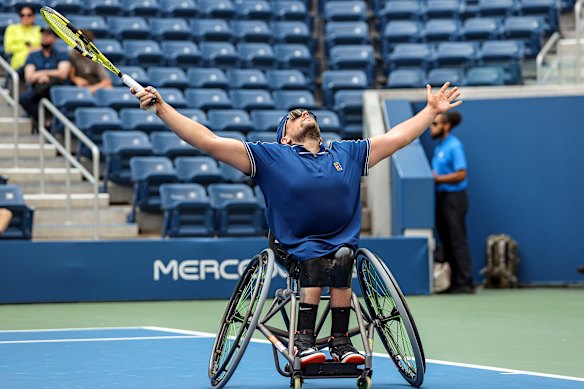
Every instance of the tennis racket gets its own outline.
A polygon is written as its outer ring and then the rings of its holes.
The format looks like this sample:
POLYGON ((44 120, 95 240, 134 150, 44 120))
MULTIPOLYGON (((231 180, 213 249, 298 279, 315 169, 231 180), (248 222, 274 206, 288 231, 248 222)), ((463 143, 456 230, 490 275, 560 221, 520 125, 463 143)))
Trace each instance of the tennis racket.
MULTIPOLYGON (((145 90, 142 86, 128 75, 123 73, 108 60, 100 51, 83 33, 61 14, 48 6, 43 6, 40 11, 41 15, 50 27, 60 38, 86 58, 100 64, 118 76, 124 84, 138 92, 145 90)), ((152 101, 147 111, 156 112, 155 101, 155 97, 152 101)))

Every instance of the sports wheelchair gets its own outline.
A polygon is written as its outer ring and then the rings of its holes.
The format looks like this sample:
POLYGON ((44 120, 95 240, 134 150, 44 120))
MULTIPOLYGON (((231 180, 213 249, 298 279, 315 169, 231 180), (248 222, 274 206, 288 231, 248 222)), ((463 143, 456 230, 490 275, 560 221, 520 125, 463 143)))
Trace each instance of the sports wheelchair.
MULTIPOLYGON (((365 363, 362 368, 354 364, 337 363, 327 359, 323 364, 311 364, 301 367, 300 359, 294 356, 294 341, 299 301, 299 283, 292 272, 287 278, 287 287, 276 291, 275 298, 267 310, 264 309, 276 261, 275 252, 268 248, 253 258, 244 271, 229 301, 217 333, 210 358, 208 372, 212 387, 221 388, 229 381, 242 357, 255 330, 259 330, 271 343, 276 367, 279 374, 290 379, 290 388, 300 389, 305 379, 314 378, 357 378, 357 388, 362 389, 371 389, 373 343, 375 329, 385 349, 403 377, 411 385, 419 388, 422 384, 426 367, 424 353, 418 332, 403 295, 393 276, 381 259, 363 247, 355 253, 358 280, 361 288, 366 309, 356 295, 352 293, 351 308, 356 315, 357 326, 349 329, 349 337, 360 336, 365 354, 365 363), (279 313, 288 329, 279 329, 267 323, 279 313), (280 365, 279 354, 286 360, 284 368, 280 365)), ((330 296, 322 296, 322 300, 329 302, 317 322, 315 333, 317 337, 316 346, 320 349, 328 347, 328 336, 317 338, 330 311, 330 296)))

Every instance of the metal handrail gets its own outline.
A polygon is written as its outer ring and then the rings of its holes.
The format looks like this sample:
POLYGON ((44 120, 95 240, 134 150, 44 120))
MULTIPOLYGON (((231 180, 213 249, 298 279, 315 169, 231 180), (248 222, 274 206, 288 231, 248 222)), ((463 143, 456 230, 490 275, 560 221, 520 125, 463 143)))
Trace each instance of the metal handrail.
POLYGON ((582 8, 584 4, 584 0, 578 0, 575 5, 574 10, 575 24, 575 28, 577 32, 580 31, 581 24, 582 20, 581 15, 582 8))
POLYGON ((67 213, 67 222, 71 223, 71 165, 75 166, 88 181, 93 184, 94 205, 93 210, 94 217, 93 226, 93 236, 96 241, 99 237, 99 170, 100 152, 98 147, 57 108, 48 99, 44 98, 40 100, 39 109, 39 114, 38 127, 40 151, 40 192, 44 193, 45 170, 44 151, 45 139, 55 146, 59 153, 63 155, 69 163, 66 164, 66 185, 67 199, 66 203, 67 213), (76 138, 90 149, 92 157, 92 165, 93 175, 71 154, 71 133, 75 134, 76 138), (44 127, 45 119, 45 109, 51 112, 54 119, 57 119, 64 124, 65 147, 44 127))
POLYGON ((543 72, 543 66, 544 60, 546 56, 557 44, 561 37, 559 32, 555 32, 546 43, 537 55, 536 59, 537 79, 538 83, 542 83, 549 78, 550 74, 555 67, 551 66, 548 70, 546 74, 542 74, 543 72))
POLYGON ((13 108, 14 143, 14 149, 13 164, 15 168, 18 167, 19 151, 18 153, 19 135, 19 128, 18 124, 19 112, 19 77, 17 73, 4 58, 0 57, 0 65, 12 79, 12 96, 4 89, 0 87, 0 93, 13 108))

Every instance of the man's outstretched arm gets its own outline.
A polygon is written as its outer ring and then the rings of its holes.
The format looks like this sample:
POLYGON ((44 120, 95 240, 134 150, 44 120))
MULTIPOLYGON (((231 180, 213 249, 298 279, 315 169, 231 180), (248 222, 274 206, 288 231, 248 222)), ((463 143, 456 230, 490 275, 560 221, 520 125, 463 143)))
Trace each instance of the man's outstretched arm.
POLYGON ((186 142, 207 154, 218 160, 226 163, 236 168, 244 173, 249 174, 251 170, 251 164, 244 144, 240 141, 234 139, 221 137, 217 136, 209 129, 203 125, 186 117, 178 112, 171 106, 165 102, 155 88, 148 86, 141 92, 135 93, 135 95, 140 101, 140 105, 143 110, 147 109, 151 103, 152 97, 156 96, 156 106, 157 114, 164 123, 178 136, 186 142))
POLYGON ((379 135, 371 138, 371 147, 369 161, 369 169, 376 164, 412 142, 421 135, 429 127, 436 116, 462 104, 462 101, 454 101, 461 95, 457 87, 448 90, 450 83, 446 82, 437 94, 432 94, 431 86, 427 85, 426 95, 427 101, 426 107, 413 117, 399 124, 383 135, 379 135))

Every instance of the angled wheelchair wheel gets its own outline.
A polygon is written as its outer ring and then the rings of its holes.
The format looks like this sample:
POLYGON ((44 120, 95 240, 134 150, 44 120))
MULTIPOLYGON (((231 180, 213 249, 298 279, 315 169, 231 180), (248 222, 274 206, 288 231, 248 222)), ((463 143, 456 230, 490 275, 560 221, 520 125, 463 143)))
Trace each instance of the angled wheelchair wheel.
POLYGON ((272 250, 268 249, 253 258, 244 271, 236 286, 228 303, 216 336, 209 363, 208 375, 211 380, 211 386, 215 388, 222 388, 232 376, 255 330, 267 296, 274 268, 274 255, 272 250))
POLYGON ((401 374, 411 386, 418 387, 422 385, 425 371, 425 358, 420 338, 412 316, 407 306, 404 296, 387 266, 376 256, 368 250, 360 248, 357 254, 358 277, 366 305, 382 343, 401 374))

